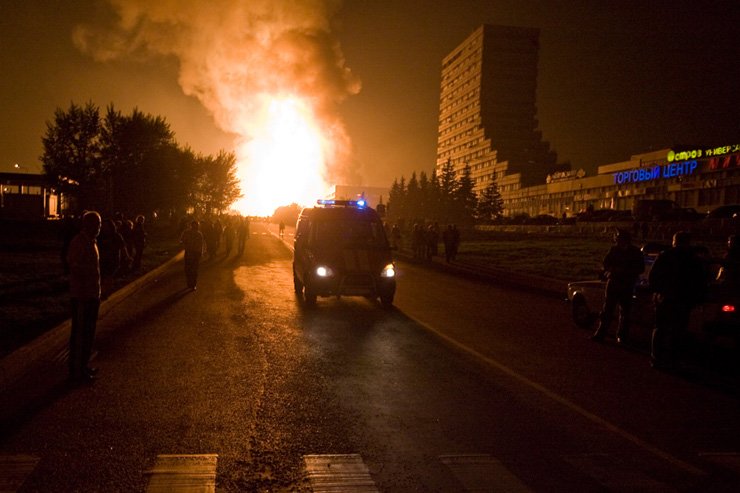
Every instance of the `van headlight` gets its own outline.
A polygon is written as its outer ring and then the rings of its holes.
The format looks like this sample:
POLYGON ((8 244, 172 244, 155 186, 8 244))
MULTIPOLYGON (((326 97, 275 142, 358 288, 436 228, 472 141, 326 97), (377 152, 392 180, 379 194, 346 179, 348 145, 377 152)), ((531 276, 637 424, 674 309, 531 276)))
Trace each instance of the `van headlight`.
POLYGON ((385 266, 382 270, 380 275, 384 278, 391 278, 395 277, 395 266, 391 263, 385 266))
POLYGON ((326 266, 318 266, 315 271, 317 276, 320 277, 324 278, 329 277, 333 277, 334 273, 332 269, 326 266))

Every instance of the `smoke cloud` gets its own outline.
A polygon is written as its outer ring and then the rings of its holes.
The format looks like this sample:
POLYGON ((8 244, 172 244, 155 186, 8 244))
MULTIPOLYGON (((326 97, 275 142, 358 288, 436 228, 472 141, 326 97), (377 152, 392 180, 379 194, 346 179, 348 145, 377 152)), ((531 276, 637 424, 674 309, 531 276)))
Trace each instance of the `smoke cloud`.
POLYGON ((100 61, 127 58, 144 59, 158 56, 175 57, 179 64, 179 83, 184 93, 198 98, 212 114, 216 124, 224 130, 239 135, 245 144, 255 133, 260 122, 253 116, 263 112, 270 99, 277 97, 298 97, 310 106, 314 119, 331 148, 326 156, 325 178, 329 183, 357 180, 350 164, 350 141, 338 113, 338 105, 347 97, 360 91, 360 82, 347 67, 338 42, 332 33, 332 19, 342 5, 339 1, 323 0, 107 0, 116 15, 112 25, 81 25, 74 30, 73 39, 79 49, 100 61))

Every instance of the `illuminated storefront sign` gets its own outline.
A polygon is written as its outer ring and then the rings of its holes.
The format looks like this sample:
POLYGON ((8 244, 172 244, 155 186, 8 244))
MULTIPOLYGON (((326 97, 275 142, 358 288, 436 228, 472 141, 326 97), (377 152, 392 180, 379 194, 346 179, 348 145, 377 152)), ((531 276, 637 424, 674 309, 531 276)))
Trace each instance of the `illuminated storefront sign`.
POLYGON ((694 160, 687 161, 649 167, 640 168, 619 172, 613 173, 614 181, 615 184, 635 183, 656 180, 662 178, 671 178, 692 175, 698 166, 698 162, 694 160))
POLYGON ((682 161, 707 157, 720 156, 740 151, 740 144, 733 145, 729 145, 711 148, 697 149, 685 151, 678 151, 670 150, 667 156, 667 160, 670 164, 675 161, 682 161))

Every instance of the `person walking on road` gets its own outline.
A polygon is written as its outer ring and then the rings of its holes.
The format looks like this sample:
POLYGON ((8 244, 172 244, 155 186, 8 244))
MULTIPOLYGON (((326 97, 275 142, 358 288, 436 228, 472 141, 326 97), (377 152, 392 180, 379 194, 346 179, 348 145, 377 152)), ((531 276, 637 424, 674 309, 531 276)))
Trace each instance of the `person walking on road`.
POLYGON ((618 343, 626 343, 629 330, 629 318, 634 287, 640 274, 644 273, 644 259, 641 250, 631 243, 631 234, 624 230, 618 230, 614 237, 615 244, 609 250, 603 261, 603 267, 607 280, 605 290, 605 300, 600 314, 598 326, 591 340, 602 341, 609 329, 616 308, 619 307, 619 318, 616 338, 618 343))
POLYGON ((688 232, 681 231, 674 234, 671 248, 663 252, 656 258, 649 275, 649 282, 655 305, 655 326, 652 332, 651 345, 651 367, 660 369, 672 367, 676 364, 679 350, 686 332, 692 308, 701 301, 705 293, 706 285, 706 276, 703 265, 691 245, 691 238, 688 232))
POLYGON ((100 257, 96 241, 101 229, 101 217, 95 210, 83 214, 81 231, 73 238, 69 246, 66 259, 69 267, 69 284, 72 314, 69 348, 69 376, 71 381, 91 381, 96 377, 97 369, 88 366, 94 342, 101 295, 100 257))
POLYGON ((184 267, 187 285, 188 288, 194 291, 197 287, 197 283, 200 260, 203 254, 205 240, 199 229, 199 224, 197 220, 194 220, 190 223, 190 227, 183 232, 180 241, 184 248, 184 267))

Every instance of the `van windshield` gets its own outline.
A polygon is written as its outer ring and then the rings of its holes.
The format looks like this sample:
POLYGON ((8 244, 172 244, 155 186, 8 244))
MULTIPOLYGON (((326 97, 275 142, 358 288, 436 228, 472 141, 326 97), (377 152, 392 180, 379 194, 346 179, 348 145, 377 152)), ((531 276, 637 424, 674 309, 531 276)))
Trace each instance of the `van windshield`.
POLYGON ((363 220, 339 218, 333 218, 329 220, 317 221, 315 232, 315 240, 317 244, 329 246, 378 248, 387 247, 387 240, 382 225, 379 221, 371 220, 363 220))

